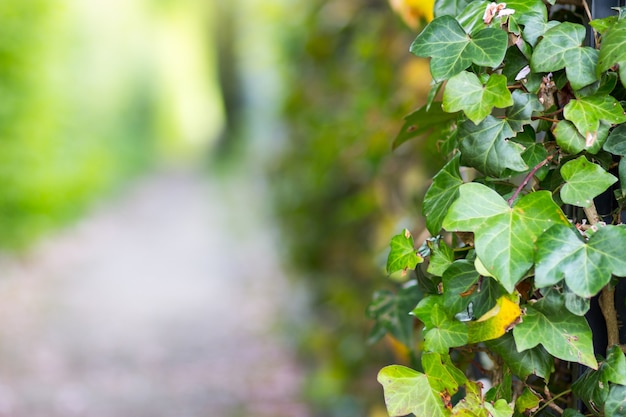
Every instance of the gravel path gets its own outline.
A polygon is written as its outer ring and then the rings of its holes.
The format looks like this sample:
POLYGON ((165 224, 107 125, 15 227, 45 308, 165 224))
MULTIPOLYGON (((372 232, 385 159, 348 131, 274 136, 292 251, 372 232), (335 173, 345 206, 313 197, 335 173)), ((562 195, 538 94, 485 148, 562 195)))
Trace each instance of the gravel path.
POLYGON ((298 389, 303 377, 288 344, 275 333, 277 320, 284 314, 291 314, 288 299, 289 285, 279 267, 271 225, 264 214, 261 192, 249 180, 205 181, 200 173, 170 172, 143 179, 114 202, 58 236, 49 239, 24 258, 0 260, 0 416, 23 417, 187 417, 204 416, 227 417, 305 417, 310 414, 298 398, 298 389))

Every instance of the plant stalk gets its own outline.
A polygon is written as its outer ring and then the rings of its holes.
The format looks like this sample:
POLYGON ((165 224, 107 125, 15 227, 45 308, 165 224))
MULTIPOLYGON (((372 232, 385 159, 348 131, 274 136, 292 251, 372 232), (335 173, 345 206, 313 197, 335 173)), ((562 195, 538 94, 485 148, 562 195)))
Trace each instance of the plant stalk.
POLYGON ((507 200, 508 206, 512 206, 513 203, 517 198, 522 189, 527 185, 531 178, 533 178, 537 171, 542 167, 548 163, 553 157, 548 157, 532 168, 530 172, 526 176, 520 185, 516 189, 512 196, 507 200))
MULTIPOLYGON (((599 300, 599 305, 607 327, 607 334, 608 346, 619 345, 619 325, 617 317, 617 312, 615 306, 615 290, 611 284, 609 283, 602 289, 599 300)), ((593 203, 588 207, 583 209, 592 227, 601 221, 594 203, 593 203)))

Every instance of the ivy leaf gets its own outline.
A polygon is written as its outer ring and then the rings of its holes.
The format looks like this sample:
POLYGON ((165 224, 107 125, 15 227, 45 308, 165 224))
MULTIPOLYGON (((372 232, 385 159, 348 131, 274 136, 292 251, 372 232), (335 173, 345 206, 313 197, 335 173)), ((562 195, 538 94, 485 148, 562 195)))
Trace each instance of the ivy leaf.
POLYGON ((485 276, 479 281, 480 276, 472 262, 466 259, 462 259, 454 262, 445 272, 442 277, 443 287, 444 308, 448 313, 456 316, 460 314, 467 314, 471 320, 475 315, 479 317, 483 315, 494 307, 499 297, 505 294, 505 289, 493 279, 485 276))
POLYGON ((576 294, 570 289, 566 284, 563 290, 564 302, 565 300, 565 306, 569 311, 578 316, 583 316, 589 311, 590 307, 590 298, 581 297, 576 294))
POLYGON ((598 52, 593 48, 581 46, 587 33, 583 25, 566 22, 553 27, 545 32, 542 39, 537 45, 532 55, 530 64, 533 72, 551 72, 565 68, 568 80, 574 89, 579 89, 600 79, 595 70, 598 58, 598 52))
POLYGON ((548 352, 559 359, 580 363, 594 369, 599 368, 594 355, 591 330, 585 318, 576 316, 565 309, 562 297, 554 292, 550 292, 536 303, 526 305, 526 314, 521 322, 512 330, 517 348, 521 351, 532 348, 541 343, 548 352))
POLYGON ((397 294, 387 290, 380 290, 375 293, 366 313, 368 318, 375 320, 376 324, 370 333, 368 340, 369 343, 374 343, 387 333, 389 333, 396 339, 407 347, 412 347, 414 343, 414 333, 413 329, 414 321, 414 317, 409 314, 415 306, 416 300, 420 299, 421 294, 418 287, 413 280, 409 285, 404 286, 397 294))
MULTIPOLYGON (((603 36, 602 42, 600 48, 597 68, 596 69, 598 75, 605 71, 609 70, 613 65, 618 64, 620 68, 626 66, 626 20, 619 20, 616 24, 609 28, 603 36)), ((623 85, 626 81, 626 80, 622 78, 623 85)))
POLYGON ((458 189, 463 183, 460 173, 460 157, 457 153, 434 177, 433 182, 427 191, 424 198, 423 205, 423 213, 426 217, 426 225, 431 234, 436 235, 441 231, 443 219, 445 216, 445 211, 440 207, 449 207, 458 196, 458 189))
POLYGON ((599 127, 600 121, 604 121, 610 124, 616 124, 626 122, 626 116, 622 107, 614 97, 608 95, 604 96, 594 95, 596 96, 583 97, 569 101, 564 108, 564 117, 575 125, 578 130, 585 138, 597 136, 599 127))
POLYGON ((479 275, 471 262, 465 259, 455 261, 442 275, 444 304, 446 311, 453 315, 462 312, 466 311, 471 300, 469 296, 477 289, 478 283, 479 275))
POLYGON ((600 194, 617 181, 616 177, 606 171, 598 165, 588 161, 585 156, 581 156, 573 160, 570 160, 561 167, 560 171, 563 178, 566 182, 563 186, 560 192, 561 199, 564 203, 574 205, 580 207, 589 207, 592 203, 594 198, 600 194))
POLYGON ((589 22, 590 25, 594 30, 603 35, 609 29, 618 22, 618 16, 609 16, 604 18, 595 19, 589 22))
POLYGON ((503 335, 519 321, 521 315, 521 311, 518 303, 512 300, 517 298, 517 294, 511 297, 504 295, 499 298, 495 306, 477 320, 468 323, 468 343, 477 343, 489 340, 497 339, 503 335))
POLYGON ((495 417, 512 417, 514 410, 508 405, 507 400, 501 399, 496 401, 493 405, 487 402, 483 404, 488 411, 490 416, 495 417))
MULTIPOLYGON (((510 26, 517 26, 524 25, 526 30, 529 24, 543 22, 547 21, 547 10, 542 0, 508 0, 506 3, 506 8, 516 10, 513 15, 508 16, 510 26)), ((516 35, 520 33, 515 30, 516 35)))
POLYGON ((509 107, 513 105, 513 100, 510 92, 507 87, 507 81, 504 75, 496 74, 492 74, 485 85, 481 82, 475 74, 465 71, 463 71, 449 79, 444 92, 443 101, 443 110, 447 112, 457 112, 462 110, 470 120, 477 124, 481 122, 488 115, 489 115, 494 107, 501 108, 509 107))
POLYGON ((573 392, 578 396, 583 399, 588 406, 597 408, 604 404, 609 396, 609 382, 624 385, 626 384, 626 361, 624 354, 618 346, 613 346, 608 351, 606 360, 602 361, 597 370, 587 370, 572 386, 573 392))
POLYGON ((386 269, 388 274, 391 274, 398 271, 406 271, 409 269, 414 269, 418 264, 423 262, 424 260, 418 253, 415 248, 413 238, 408 230, 404 229, 402 233, 393 237, 390 244, 391 249, 387 259, 386 269))
POLYGON ((416 415, 427 415, 435 417, 446 417, 450 414, 444 405, 439 394, 431 388, 428 377, 426 375, 403 366, 397 365, 392 365, 384 367, 378 374, 377 380, 383 387, 386 406, 390 417, 403 416, 412 413, 416 415))
POLYGON ((424 336, 425 337, 424 348, 428 351, 443 353, 447 353, 451 347, 456 347, 465 345, 468 341, 468 333, 467 328, 464 323, 455 320, 447 316, 444 310, 439 304, 434 304, 430 317, 433 327, 427 330, 424 336))
POLYGON ((493 28, 487 28, 480 31, 471 37, 467 35, 459 23, 452 16, 444 15, 433 20, 417 37, 410 47, 411 53, 421 57, 431 57, 430 67, 433 78, 436 82, 448 79, 467 68, 473 63, 480 66, 497 67, 503 60, 507 48, 508 38, 506 31, 493 28))
POLYGON ((444 273, 453 262, 455 257, 454 252, 443 240, 439 239, 436 243, 429 243, 431 250, 431 254, 428 267, 427 272, 434 275, 442 276, 444 273))
POLYGON ((422 135, 430 134, 435 128, 439 128, 444 124, 456 119, 457 115, 442 111, 440 103, 428 109, 426 106, 421 107, 404 118, 404 123, 399 133, 394 140, 391 149, 395 149, 407 141, 422 135))
POLYGON ((430 382, 430 386, 435 390, 439 392, 447 392, 453 395, 458 391, 458 386, 464 384, 468 381, 465 376, 452 362, 448 354, 441 354, 433 352, 426 352, 422 354, 422 363, 424 371, 430 382))
POLYGON ((572 154, 576 154, 585 150, 592 154, 597 154, 605 143, 609 134, 610 125, 604 122, 600 122, 596 137, 590 136, 589 141, 579 133, 575 126, 570 121, 564 120, 560 120, 557 124, 554 132, 558 145, 566 152, 572 154))
POLYGON ((486 8, 489 3, 486 1, 475 1, 477 0, 471 2, 458 14, 455 17, 466 33, 472 35, 483 29, 489 27, 485 23, 483 18, 485 13, 486 8))
POLYGON ((617 155, 626 156, 626 125, 621 124, 612 130, 604 144, 603 149, 613 154, 617 155))
POLYGON ((520 90, 515 90, 512 95, 513 104, 511 108, 507 109, 506 115, 506 119, 510 127, 516 132, 523 132, 523 126, 531 123, 531 117, 534 112, 543 110, 543 107, 535 94, 524 93, 520 90))
POLYGON ((435 17, 439 17, 444 15, 455 16, 459 15, 461 12, 472 0, 440 0, 435 2, 434 11, 435 17))
POLYGON ((554 369, 552 356, 540 345, 532 348, 521 351, 518 350, 512 333, 508 333, 497 339, 485 342, 487 347, 502 357, 508 367, 512 370, 514 374, 524 379, 530 375, 535 375, 547 381, 554 369))
MULTIPOLYGON (((486 409, 482 394, 482 385, 480 382, 476 382, 469 380, 465 385, 466 395, 464 399, 456 404, 452 410, 452 417, 488 417, 489 415, 486 409)), ((424 416, 428 416, 428 414, 424 414, 424 416)))
POLYGON ((508 168, 514 171, 523 172, 528 168, 520 154, 525 149, 520 145, 507 139, 516 135, 507 122, 496 118, 490 115, 478 125, 470 121, 463 122, 459 127, 459 132, 461 155, 463 164, 477 169, 486 175, 498 177, 508 168))
POLYGON ((622 245, 626 244, 626 229, 622 227, 608 226, 603 227, 593 234, 587 243, 582 241, 577 231, 562 225, 555 225, 546 232, 538 239, 535 272, 535 283, 537 287, 542 288, 549 287, 564 279, 569 289, 580 297, 587 298, 595 295, 610 281, 612 273, 619 276, 626 274, 626 262, 622 254, 622 245))
POLYGON ((421 299, 417 305, 410 314, 415 316, 423 323, 426 328, 430 328, 434 327, 432 318, 432 314, 434 310, 436 305, 438 306, 443 303, 443 296, 439 295, 430 295, 421 299))
POLYGON ((622 385, 612 385, 610 389, 609 395, 604 405, 604 413, 605 417, 626 417, 626 386, 622 385))
POLYGON ((553 20, 548 21, 542 20, 532 20, 525 25, 525 27, 522 36, 525 41, 532 46, 535 47, 540 37, 542 37, 547 31, 556 26, 560 24, 560 22, 553 20))
POLYGON ((469 183, 461 186, 459 190, 460 194, 449 210, 443 224, 444 228, 449 231, 474 231, 476 253, 487 269, 509 293, 513 292, 515 286, 533 264, 535 242, 542 233, 555 223, 569 225, 568 220, 552 199, 549 191, 539 191, 528 194, 519 199, 512 208, 498 193, 484 185, 476 183, 469 183))
POLYGON ((515 407, 517 412, 522 413, 532 412, 539 408, 540 400, 527 386, 520 396, 516 399, 515 403, 515 407))

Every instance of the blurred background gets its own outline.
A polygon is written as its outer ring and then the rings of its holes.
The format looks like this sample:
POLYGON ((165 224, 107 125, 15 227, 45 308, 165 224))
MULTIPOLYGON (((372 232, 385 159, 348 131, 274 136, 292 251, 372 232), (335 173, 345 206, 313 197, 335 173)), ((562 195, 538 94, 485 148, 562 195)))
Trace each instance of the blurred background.
POLYGON ((394 284, 383 271, 389 239, 404 228, 421 229, 419 200, 427 187, 426 176, 441 166, 434 144, 412 142, 390 151, 403 117, 423 103, 430 88, 428 62, 409 55, 408 48, 423 23, 431 19, 432 1, 396 0, 9 0, 0 3, 0 416, 342 416, 385 416, 386 412, 376 374, 386 363, 409 360, 400 345, 389 335, 377 344, 366 311, 374 291, 394 284))

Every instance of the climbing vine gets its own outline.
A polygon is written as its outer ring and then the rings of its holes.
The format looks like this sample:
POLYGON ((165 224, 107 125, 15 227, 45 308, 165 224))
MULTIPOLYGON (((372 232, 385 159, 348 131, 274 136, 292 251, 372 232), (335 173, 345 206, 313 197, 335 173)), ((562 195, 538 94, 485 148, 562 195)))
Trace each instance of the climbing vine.
POLYGON ((626 25, 626 8, 616 8, 614 16, 593 20, 583 0, 578 7, 539 0, 512 0, 498 4, 485 1, 436 0, 433 19, 409 47, 414 55, 429 58, 433 84, 427 104, 407 116, 393 147, 415 138, 435 141, 448 163, 434 176, 422 202, 429 237, 418 243, 408 229, 392 238, 386 272, 404 277, 404 284, 395 294, 388 291, 377 292, 367 314, 376 321, 372 334, 379 338, 387 334, 413 350, 408 366, 390 364, 379 372, 389 416, 463 416, 562 415, 570 417, 588 414, 611 417, 626 416, 626 360, 620 340, 619 308, 625 300, 615 298, 615 288, 626 275, 626 227, 622 222, 626 193, 626 25), (603 319, 600 328, 590 326, 588 318, 596 299, 603 319), (597 334, 606 332, 608 343, 598 349, 597 334))

